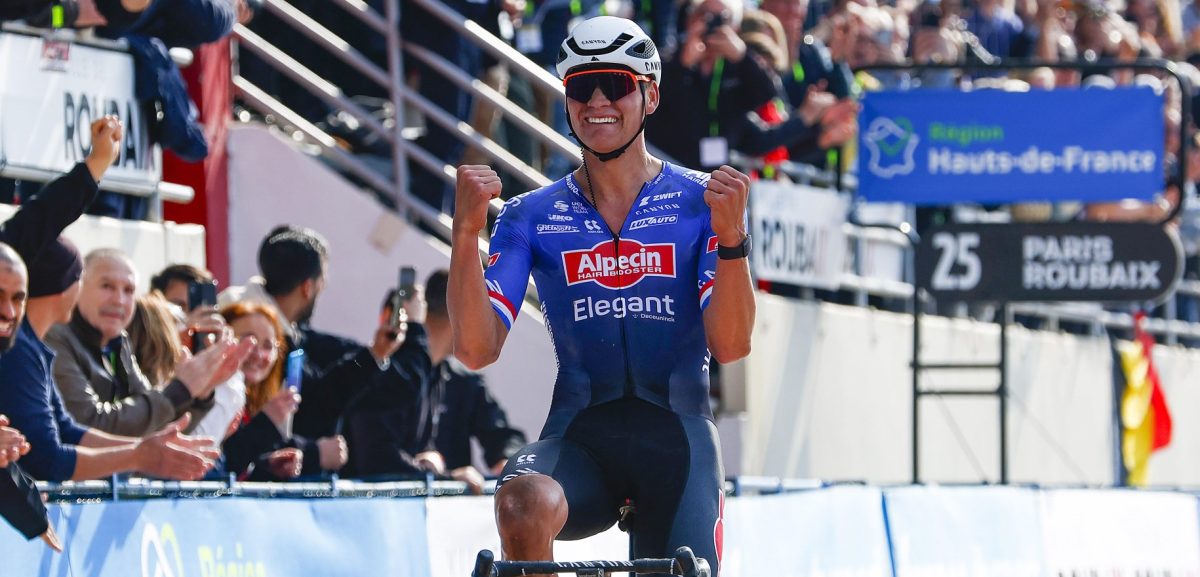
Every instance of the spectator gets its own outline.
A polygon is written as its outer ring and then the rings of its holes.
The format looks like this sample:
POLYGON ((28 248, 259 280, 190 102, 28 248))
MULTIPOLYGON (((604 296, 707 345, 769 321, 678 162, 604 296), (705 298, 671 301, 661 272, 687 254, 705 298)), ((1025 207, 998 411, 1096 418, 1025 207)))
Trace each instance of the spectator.
MULTIPOLYGON (((396 331, 403 334, 404 344, 391 356, 388 369, 373 379, 348 405, 341 428, 346 432, 351 449, 352 464, 347 473, 359 477, 410 475, 428 472, 442 475, 446 471, 444 459, 437 451, 434 442, 438 425, 436 405, 430 382, 433 366, 429 357, 428 341, 424 329, 426 309, 423 293, 419 288, 402 306, 396 331)), ((390 326, 393 315, 394 290, 384 301, 381 313, 381 325, 390 326)))
MULTIPOLYGON (((247 23, 253 16, 253 11, 244 0, 152 0, 144 10, 137 14, 123 13, 118 10, 111 16, 106 16, 107 24, 97 30, 98 34, 105 37, 116 38, 131 34, 161 39, 167 47, 185 47, 190 48, 218 40, 230 33, 235 23, 247 23)), ((102 5, 112 0, 99 0, 102 5)))
MULTIPOLYGON (((17 463, 20 458, 28 453, 32 447, 18 429, 11 428, 7 417, 0 414, 0 511, 0 515, 29 540, 40 535, 45 542, 60 553, 62 548, 52 527, 47 521, 47 513, 39 492, 31 479, 17 463)), ((14 329, 21 316, 25 303, 27 273, 23 262, 11 247, 0 243, 0 321, 4 334, 0 338, 0 355, 7 353, 15 342, 14 329)))
MULTIPOLYGON (((309 458, 309 472, 340 469, 344 462, 341 445, 326 451, 324 457, 330 461, 321 464, 321 450, 307 441, 297 443, 308 447, 288 446, 290 422, 301 400, 300 395, 282 385, 283 361, 279 353, 283 345, 281 323, 271 308, 260 303, 239 303, 221 310, 237 338, 253 336, 259 341, 256 349, 243 362, 241 368, 245 383, 241 408, 226 425, 228 433, 223 444, 227 471, 247 480, 289 480, 301 475, 305 459, 309 458)), ((332 444, 339 445, 335 438, 332 444)))
POLYGON ((967 29, 977 37, 982 45, 990 54, 1003 58, 1025 55, 1014 53, 1013 47, 1020 42, 1020 38, 1024 30, 1024 26, 1021 20, 999 0, 978 0, 975 8, 967 17, 967 29))
POLYGON ((214 277, 209 272, 189 264, 174 264, 166 267, 161 272, 150 279, 150 288, 160 294, 166 301, 178 306, 186 313, 190 313, 189 304, 189 288, 193 283, 212 282, 214 277))
POLYGON ((808 12, 809 0, 764 0, 761 4, 762 10, 776 17, 784 30, 788 67, 781 76, 788 101, 793 107, 799 107, 807 101, 809 91, 823 86, 837 99, 850 97, 854 87, 853 76, 844 59, 845 55, 838 55, 842 59, 835 59, 823 41, 813 35, 804 33, 804 24, 808 12))
MULTIPOLYGON (((301 331, 297 325, 306 325, 311 318, 317 298, 324 286, 328 251, 327 243, 319 234, 309 229, 288 226, 275 229, 260 246, 258 261, 262 277, 253 279, 245 286, 228 289, 219 300, 222 304, 246 300, 257 300, 275 307, 284 325, 286 346, 281 353, 304 349, 306 353, 303 378, 303 394, 305 399, 295 417, 295 433, 308 438, 317 439, 320 446, 331 452, 345 440, 335 433, 336 423, 352 397, 373 378, 390 367, 390 355, 402 345, 404 335, 390 332, 387 327, 379 327, 369 348, 308 329, 301 331), (332 353, 318 345, 328 345, 337 352, 332 353)), ((333 462, 332 456, 326 455, 322 462, 333 462)))
POLYGON ((439 417, 434 445, 444 458, 446 468, 452 477, 469 483, 482 477, 473 466, 471 439, 477 440, 483 451, 483 460, 490 475, 498 475, 512 455, 516 454, 526 443, 525 434, 510 425, 504 410, 489 393, 482 375, 465 367, 452 355, 453 337, 446 302, 448 271, 440 270, 431 274, 426 281, 426 295, 428 309, 425 326, 428 334, 430 358, 434 366, 433 390, 435 394, 433 404, 439 417))
MULTIPOLYGON (((55 323, 69 321, 78 293, 82 263, 73 245, 61 238, 42 250, 31 267, 26 318, 5 323, 4 330, 11 331, 20 326, 15 346, 0 359, 0 411, 29 438, 32 448, 23 461, 32 476, 49 481, 100 479, 115 473, 134 471, 154 476, 181 479, 199 479, 211 466, 218 453, 210 440, 189 438, 181 433, 188 420, 186 416, 143 439, 114 435, 80 425, 67 413, 51 371, 55 354, 41 340, 55 323)), ((238 344, 229 341, 223 341, 197 357, 198 364, 212 371, 235 367, 254 344, 251 340, 238 344)))
POLYGON ((174 305, 167 302, 156 292, 151 292, 137 298, 133 317, 128 329, 128 338, 138 365, 154 390, 166 387, 174 374, 177 364, 185 355, 180 333, 184 329, 181 310, 178 316, 173 312, 174 305))
POLYGON ((728 150, 735 150, 757 156, 782 145, 789 145, 820 134, 820 146, 826 147, 849 138, 854 133, 843 128, 856 109, 853 103, 826 109, 819 118, 805 115, 805 108, 781 125, 767 127, 751 118, 753 112, 777 96, 778 91, 767 72, 752 59, 745 58, 746 46, 736 32, 741 24, 743 5, 733 0, 694 0, 685 22, 686 35, 681 40, 679 52, 663 64, 661 101, 673 103, 671 107, 659 107, 647 121, 646 134, 648 140, 682 165, 712 167, 728 162, 728 150))
POLYGON ((98 249, 85 257, 77 307, 67 323, 50 328, 45 337, 46 344, 56 353, 53 362, 54 379, 68 411, 83 426, 118 435, 141 437, 159 430, 192 409, 206 410, 212 407, 213 388, 236 372, 236 365, 227 365, 221 370, 208 359, 190 358, 176 367, 175 376, 163 389, 156 389, 141 371, 125 330, 133 318, 137 276, 133 264, 122 252, 111 249, 98 249))

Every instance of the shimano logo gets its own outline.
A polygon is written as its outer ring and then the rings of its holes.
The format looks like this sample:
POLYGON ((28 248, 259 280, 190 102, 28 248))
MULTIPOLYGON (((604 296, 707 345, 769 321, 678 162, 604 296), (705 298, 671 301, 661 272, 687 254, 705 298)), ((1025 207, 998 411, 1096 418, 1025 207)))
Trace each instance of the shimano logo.
POLYGON ((563 222, 569 222, 573 221, 573 217, 567 215, 555 214, 549 214, 548 219, 552 221, 563 222))
POLYGON ((630 225, 629 230, 636 230, 653 226, 668 224, 675 224, 678 220, 678 215, 666 215, 664 216, 657 216, 649 217, 633 221, 630 225))

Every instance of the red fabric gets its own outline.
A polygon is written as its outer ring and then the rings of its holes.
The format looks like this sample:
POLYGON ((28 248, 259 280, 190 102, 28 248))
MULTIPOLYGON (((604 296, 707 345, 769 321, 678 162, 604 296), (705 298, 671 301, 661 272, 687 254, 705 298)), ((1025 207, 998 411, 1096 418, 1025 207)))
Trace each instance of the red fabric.
POLYGON ((1147 377, 1152 384, 1151 407, 1154 417, 1154 434, 1152 446, 1152 451, 1165 447, 1170 443, 1172 435, 1172 421, 1153 359, 1152 354, 1155 341, 1143 328, 1145 313, 1139 310, 1134 316, 1134 338, 1141 346, 1148 363, 1148 372, 1147 377))
POLYGON ((725 497, 723 492, 720 492, 718 517, 714 527, 714 537, 715 549, 717 557, 717 563, 719 564, 723 555, 723 513, 725 497))
POLYGON ((164 218, 175 222, 200 224, 206 227, 206 240, 207 267, 224 286, 229 286, 228 209, 228 159, 226 147, 228 136, 228 122, 232 115, 232 96, 230 42, 227 38, 194 50, 195 59, 192 65, 182 71, 191 97, 197 106, 210 150, 209 156, 201 163, 186 163, 168 151, 164 153, 164 177, 166 181, 191 186, 197 193, 191 204, 164 204, 164 218))
MULTIPOLYGON (((756 112, 769 126, 775 126, 783 123, 786 119, 779 109, 777 101, 773 99, 759 108, 756 112)), ((788 151, 786 147, 779 147, 764 154, 763 159, 766 164, 775 164, 789 159, 788 151)))

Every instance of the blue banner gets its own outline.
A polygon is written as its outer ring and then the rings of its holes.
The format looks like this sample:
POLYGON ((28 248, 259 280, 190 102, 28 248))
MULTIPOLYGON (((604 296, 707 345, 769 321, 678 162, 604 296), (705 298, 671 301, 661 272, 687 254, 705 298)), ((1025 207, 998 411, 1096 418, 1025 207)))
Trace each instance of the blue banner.
POLYGON ((885 497, 888 524, 896 577, 921 577, 933 575, 957 575, 977 577, 1048 577, 1043 565, 1042 537, 1039 494, 1036 490, 1007 487, 963 487, 957 488, 917 486, 886 490, 885 497))
POLYGON ((1032 201, 1103 201, 1129 198, 1150 199, 1164 188, 1163 148, 1164 144, 1163 99, 1147 87, 1108 89, 1068 89, 1029 92, 928 90, 874 92, 865 95, 859 119, 858 191, 869 201, 894 201, 918 204, 948 204, 962 202, 1001 203, 1032 201))
POLYGON ((65 554, 55 554, 38 539, 27 542, 6 526, 0 526, 0 574, 28 576, 151 577, 257 577, 307 575, 361 577, 380 576, 429 577, 424 499, 371 499, 303 500, 222 498, 203 500, 160 500, 51 506, 50 517, 65 545, 65 554))

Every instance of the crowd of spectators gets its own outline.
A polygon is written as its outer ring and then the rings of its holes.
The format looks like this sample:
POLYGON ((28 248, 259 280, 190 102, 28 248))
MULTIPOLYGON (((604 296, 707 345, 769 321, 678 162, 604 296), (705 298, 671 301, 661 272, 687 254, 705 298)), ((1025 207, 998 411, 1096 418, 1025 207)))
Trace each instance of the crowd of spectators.
MULTIPOLYGON (((0 467, 0 513, 30 539, 41 535, 53 546, 59 546, 31 479, 51 481, 98 479, 124 473, 169 479, 228 479, 282 482, 340 477, 376 480, 442 476, 466 482, 472 491, 482 492, 485 476, 495 475, 525 440, 487 391, 482 378, 453 360, 445 299, 447 272, 437 271, 403 299, 387 294, 373 341, 369 346, 316 330, 309 322, 325 282, 330 248, 314 230, 286 225, 273 230, 260 244, 260 275, 222 292, 214 303, 195 300, 196 286, 212 282, 208 272, 182 264, 169 266, 144 286, 129 256, 108 247, 81 256, 60 233, 95 196, 101 171, 91 173, 87 162, 29 199, 0 233, 0 292, 0 467), (482 462, 472 456, 472 439, 483 447, 482 462), (295 374, 287 364, 298 358, 295 374)), ((98 142, 89 160, 109 158, 120 141, 120 123, 108 117, 93 128, 98 142)))

